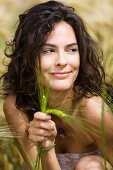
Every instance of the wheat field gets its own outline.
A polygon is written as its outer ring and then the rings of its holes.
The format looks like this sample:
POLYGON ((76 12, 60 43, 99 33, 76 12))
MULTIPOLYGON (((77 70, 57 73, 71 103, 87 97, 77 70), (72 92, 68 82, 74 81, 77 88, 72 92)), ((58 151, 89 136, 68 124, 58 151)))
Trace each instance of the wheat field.
MULTIPOLYGON (((104 61, 106 73, 107 74, 109 75, 108 80, 109 81, 110 81, 112 76, 113 76, 113 0, 94 0, 96 1, 88 0, 64 0, 60 1, 63 2, 68 5, 75 7, 75 8, 77 12, 84 20, 87 24, 87 27, 89 32, 94 39, 102 46, 104 53, 104 61)), ((16 27, 16 24, 18 20, 18 15, 23 12, 27 9, 40 2, 46 2, 43 0, 0 0, 0 75, 1 75, 6 72, 7 68, 7 67, 3 65, 3 61, 5 57, 4 52, 5 47, 5 43, 9 41, 13 38, 16 27)), ((21 169, 22 159, 17 149, 13 144, 13 140, 9 137, 7 137, 1 138, 1 134, 0 137, 0 169, 5 170, 11 170, 15 169, 17 170, 21 169)), ((4 100, 0 99, 0 135, 2 131, 2 120, 5 121, 2 106, 3 108, 3 101, 4 100)), ((4 63, 6 65, 9 61, 5 58, 4 63)))

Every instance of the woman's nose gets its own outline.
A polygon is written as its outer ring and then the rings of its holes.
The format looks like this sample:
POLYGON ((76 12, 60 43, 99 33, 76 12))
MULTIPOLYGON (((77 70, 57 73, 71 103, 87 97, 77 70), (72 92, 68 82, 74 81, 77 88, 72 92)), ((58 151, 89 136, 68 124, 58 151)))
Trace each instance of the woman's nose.
POLYGON ((67 64, 67 58, 65 52, 61 52, 57 54, 56 61, 56 65, 59 66, 66 66, 67 64))

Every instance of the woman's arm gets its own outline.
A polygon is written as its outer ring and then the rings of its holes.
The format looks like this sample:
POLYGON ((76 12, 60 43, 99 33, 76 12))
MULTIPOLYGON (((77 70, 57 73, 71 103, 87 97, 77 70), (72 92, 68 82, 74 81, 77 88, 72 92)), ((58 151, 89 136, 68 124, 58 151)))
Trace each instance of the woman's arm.
POLYGON ((29 120, 26 114, 18 109, 16 107, 16 97, 13 95, 9 95, 6 99, 3 107, 5 116, 11 131, 15 139, 16 145, 17 145, 20 152, 23 157, 24 160, 29 168, 31 169, 31 164, 34 163, 36 158, 37 152, 37 151, 36 147, 31 140, 29 140, 28 128, 29 126, 29 120), (31 160, 31 163, 30 162, 31 160))
POLYGON ((107 159, 111 164, 113 167, 113 114, 112 114, 110 109, 106 103, 102 101, 102 98, 100 97, 91 97, 93 98, 88 98, 83 100, 81 106, 83 106, 82 108, 83 112, 82 113, 82 117, 83 117, 91 122, 93 128, 95 128, 95 136, 93 133, 93 138, 101 152, 103 152, 102 135, 101 126, 102 128, 102 106, 104 106, 104 115, 103 119, 104 125, 104 131, 105 143, 105 147, 107 159))
MULTIPOLYGON (((47 116, 47 115, 43 113, 37 112, 34 114, 34 118, 29 124, 29 120, 26 114, 18 109, 17 109, 15 104, 16 98, 15 96, 11 95, 7 97, 4 103, 4 111, 6 118, 6 119, 13 134, 15 138, 16 143, 20 152, 22 155, 24 159, 24 160, 29 168, 32 169, 32 164, 35 164, 35 162, 37 154, 37 144, 40 140, 42 143, 42 147, 48 147, 54 143, 56 134, 56 129, 55 125, 53 121, 51 121, 51 117, 49 115, 49 120, 47 116)), ((57 160, 54 147, 53 149, 52 147, 50 150, 42 152, 41 157, 43 168, 45 170, 61 170, 61 169, 57 160)))
POLYGON ((61 170, 61 169, 57 160, 55 152, 55 148, 53 148, 47 151, 43 151, 41 155, 42 169, 45 170, 61 170))

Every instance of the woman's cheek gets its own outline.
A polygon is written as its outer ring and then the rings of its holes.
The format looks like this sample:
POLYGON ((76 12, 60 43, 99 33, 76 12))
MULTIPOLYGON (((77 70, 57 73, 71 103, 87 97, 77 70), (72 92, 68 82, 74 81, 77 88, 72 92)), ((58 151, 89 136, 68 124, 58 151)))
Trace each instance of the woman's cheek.
POLYGON ((70 65, 74 68, 77 69, 75 68, 79 68, 80 64, 80 60, 79 56, 76 56, 76 58, 72 58, 74 59, 70 61, 70 65))
POLYGON ((43 70, 44 71, 50 69, 52 64, 51 65, 51 60, 47 57, 48 58, 43 57, 41 61, 41 67, 43 70))

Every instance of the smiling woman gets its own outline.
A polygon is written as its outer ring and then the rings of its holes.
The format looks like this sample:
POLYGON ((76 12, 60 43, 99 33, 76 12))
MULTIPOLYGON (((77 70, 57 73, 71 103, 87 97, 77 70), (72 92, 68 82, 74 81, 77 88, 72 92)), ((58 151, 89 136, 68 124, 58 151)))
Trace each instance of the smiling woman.
POLYGON ((45 87, 48 81, 49 79, 50 89, 51 90, 58 91, 67 90, 71 88, 72 88, 74 82, 77 77, 79 69, 80 59, 78 47, 76 37, 74 31, 70 25, 63 21, 62 21, 55 24, 53 30, 49 36, 48 40, 47 40, 42 49, 41 54, 41 65, 43 72, 43 77, 45 87))
MULTIPOLYGON (((104 81, 105 75, 104 70, 101 64, 102 56, 102 50, 94 40, 89 35, 81 18, 75 13, 73 8, 65 5, 57 1, 50 1, 36 5, 19 16, 19 23, 13 41, 6 46, 12 46, 12 53, 8 55, 6 47, 5 52, 6 56, 11 58, 11 61, 8 66, 8 71, 0 78, 3 79, 3 86, 4 94, 6 97, 4 104, 4 112, 9 125, 15 127, 17 135, 22 137, 15 139, 18 147, 25 161, 27 168, 33 169, 27 158, 28 156, 34 165, 37 155, 37 147, 41 143, 42 151, 41 156, 42 170, 87 170, 92 170, 95 166, 95 170, 105 169, 104 164, 109 170, 111 167, 110 162, 113 166, 112 148, 113 150, 113 116, 110 112, 110 110, 101 97, 103 93, 102 84, 104 81), (103 110, 104 110, 104 117, 103 121, 105 125, 105 131, 104 135, 106 142, 104 144, 106 148, 106 154, 103 154, 103 147, 101 139, 101 122, 103 110), (67 122, 70 115, 74 118, 68 125, 65 121, 54 115, 54 110, 50 109, 60 109, 57 115, 63 113, 67 113, 67 122), (49 85, 49 93, 47 97, 48 101, 44 100, 40 101, 40 90, 42 93, 42 99, 45 99, 46 89, 48 90, 49 85), (50 112, 45 109, 41 109, 41 105, 47 105, 47 109, 49 108, 50 112), (52 114, 48 116, 46 113, 52 114)), ((64 118, 66 114, 63 114, 64 118)))

